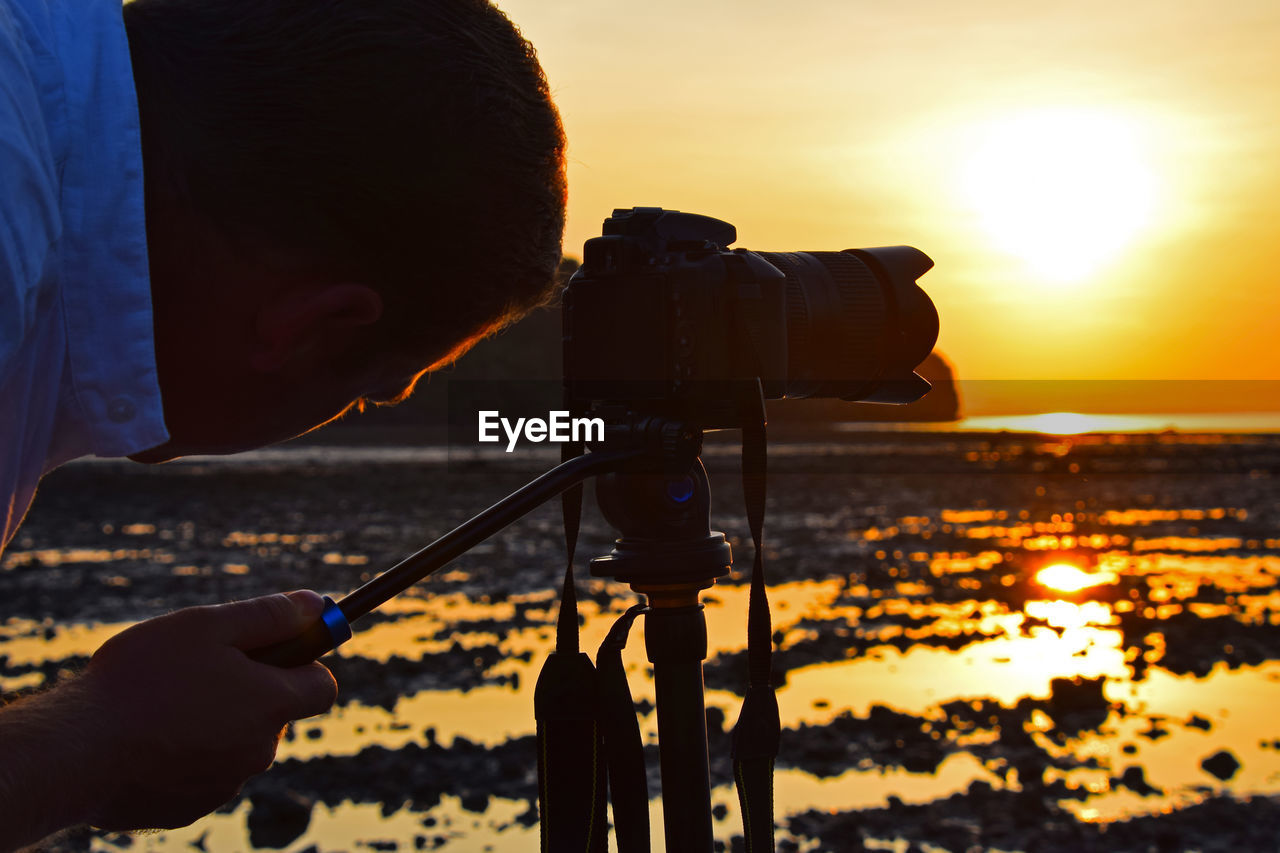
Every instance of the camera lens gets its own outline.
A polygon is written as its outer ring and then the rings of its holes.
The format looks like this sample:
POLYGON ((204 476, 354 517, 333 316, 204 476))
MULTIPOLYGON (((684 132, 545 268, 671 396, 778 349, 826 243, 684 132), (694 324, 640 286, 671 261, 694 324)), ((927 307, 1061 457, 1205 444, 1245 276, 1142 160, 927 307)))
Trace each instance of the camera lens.
POLYGON ((911 372, 930 353, 938 334, 938 316, 932 302, 914 280, 933 265, 925 254, 908 246, 833 252, 756 252, 786 276, 787 376, 785 397, 836 397, 848 400, 879 400, 897 402, 918 397, 928 386, 911 372))

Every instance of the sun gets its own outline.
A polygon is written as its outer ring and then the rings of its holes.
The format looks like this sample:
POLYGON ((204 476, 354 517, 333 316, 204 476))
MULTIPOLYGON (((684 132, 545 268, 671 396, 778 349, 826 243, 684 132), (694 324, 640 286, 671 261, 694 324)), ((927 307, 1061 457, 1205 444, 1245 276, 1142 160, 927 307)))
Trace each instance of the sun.
POLYGON ((1150 223, 1156 207, 1158 183, 1145 151, 1141 124, 1123 115, 1088 109, 1058 108, 1023 112, 980 126, 961 169, 961 192, 996 248, 1023 259, 1044 282, 1069 283, 1084 280, 1122 252, 1150 223))

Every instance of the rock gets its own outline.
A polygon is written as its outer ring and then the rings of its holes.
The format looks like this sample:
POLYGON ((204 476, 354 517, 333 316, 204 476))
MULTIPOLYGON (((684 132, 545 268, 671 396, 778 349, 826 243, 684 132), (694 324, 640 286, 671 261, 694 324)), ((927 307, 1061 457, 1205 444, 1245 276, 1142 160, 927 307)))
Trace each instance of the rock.
POLYGON ((1153 741, 1157 741, 1162 738, 1169 735, 1168 729, 1161 724, 1162 717, 1154 716, 1149 718, 1149 725, 1147 729, 1138 734, 1153 741))
POLYGON ((1225 782, 1232 778, 1240 768, 1241 764, 1234 754, 1228 750, 1221 750, 1201 761, 1201 767, 1216 778, 1225 782))
POLYGON ((520 814, 516 816, 516 821, 521 825, 527 827, 533 826, 537 823, 539 818, 538 805, 536 800, 528 800, 528 806, 526 810, 520 814))
POLYGON ((490 797, 487 791, 467 791, 461 794, 460 799, 460 805, 463 810, 473 813, 482 814, 488 809, 490 797))
POLYGON ((1051 680, 1050 714, 1054 721, 1056 733, 1066 736, 1073 735, 1081 731, 1098 727, 1109 715, 1109 705, 1103 693, 1105 678, 1087 679, 1077 676, 1073 678, 1055 678, 1051 680))
POLYGON ((1131 765, 1124 770, 1121 776, 1113 779, 1113 785, 1123 786, 1143 797, 1161 794, 1161 790, 1150 785, 1145 777, 1145 773, 1142 767, 1138 765, 1131 765))
POLYGON ((284 848, 303 835, 309 825, 313 801, 294 792, 266 789, 253 794, 252 805, 247 820, 250 841, 254 848, 284 848))
POLYGON ((1107 702, 1103 694, 1104 678, 1086 679, 1077 676, 1073 678, 1055 678, 1051 680, 1051 694, 1050 704, 1053 711, 1059 713, 1070 713, 1095 710, 1101 706, 1105 707, 1107 702))

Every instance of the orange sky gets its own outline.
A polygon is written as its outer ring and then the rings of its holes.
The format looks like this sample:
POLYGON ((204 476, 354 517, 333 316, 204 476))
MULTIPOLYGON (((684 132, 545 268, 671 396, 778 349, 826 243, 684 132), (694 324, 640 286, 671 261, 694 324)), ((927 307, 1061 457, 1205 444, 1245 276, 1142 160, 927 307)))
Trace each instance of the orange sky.
POLYGON ((787 4, 749 0, 618 2, 614 0, 508 0, 500 3, 538 48, 562 111, 570 141, 570 216, 565 251, 576 255, 613 207, 657 205, 718 216, 737 225, 740 246, 762 250, 832 249, 910 242, 932 255, 938 266, 921 281, 939 306, 943 326, 939 347, 969 379, 1279 379, 1280 248, 1274 213, 1280 190, 1280 2, 1260 0, 1043 4, 941 0, 893 3, 810 0, 787 4))

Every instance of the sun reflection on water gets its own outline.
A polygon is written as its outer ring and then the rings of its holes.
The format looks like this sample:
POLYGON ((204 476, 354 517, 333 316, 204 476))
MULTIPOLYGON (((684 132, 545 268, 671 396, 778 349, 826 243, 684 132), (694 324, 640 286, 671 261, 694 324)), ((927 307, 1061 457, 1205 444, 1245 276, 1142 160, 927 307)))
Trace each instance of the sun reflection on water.
POLYGON ((1078 567, 1068 563, 1055 563, 1039 571, 1035 576, 1038 584, 1063 592, 1076 592, 1086 589, 1116 582, 1117 576, 1114 572, 1106 570, 1092 573, 1086 572, 1078 567))

